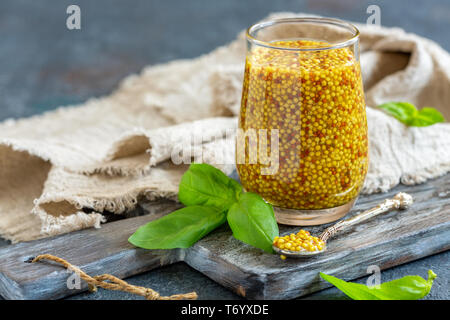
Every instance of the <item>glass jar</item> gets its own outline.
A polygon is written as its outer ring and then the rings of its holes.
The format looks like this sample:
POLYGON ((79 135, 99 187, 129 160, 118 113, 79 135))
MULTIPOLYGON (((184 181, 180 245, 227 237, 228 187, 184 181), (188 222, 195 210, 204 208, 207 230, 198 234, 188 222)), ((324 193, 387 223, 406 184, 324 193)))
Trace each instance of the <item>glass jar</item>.
POLYGON ((275 213, 279 223, 294 225, 317 225, 337 220, 346 214, 352 207, 362 187, 368 169, 368 139, 364 95, 359 60, 359 31, 355 26, 339 20, 324 18, 288 18, 268 21, 254 25, 247 30, 247 50, 236 152, 237 169, 242 185, 246 190, 260 194, 265 200, 275 206, 275 213))

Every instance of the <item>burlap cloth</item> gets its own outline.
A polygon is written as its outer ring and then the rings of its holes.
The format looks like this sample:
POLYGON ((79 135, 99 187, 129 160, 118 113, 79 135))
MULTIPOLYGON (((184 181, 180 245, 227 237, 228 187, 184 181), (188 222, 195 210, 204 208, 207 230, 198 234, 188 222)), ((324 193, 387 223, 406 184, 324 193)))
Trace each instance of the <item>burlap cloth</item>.
MULTIPOLYGON (((174 147, 188 136, 203 135, 204 141, 192 140, 193 150, 204 151, 202 160, 216 165, 229 174, 234 168, 229 159, 234 159, 234 148, 230 139, 222 139, 237 123, 236 118, 239 108, 245 51, 245 40, 242 32, 235 41, 210 53, 191 60, 181 60, 145 68, 141 74, 127 77, 111 95, 98 99, 92 99, 81 105, 61 108, 41 115, 19 120, 7 120, 0 124, 0 235, 15 242, 35 239, 99 225, 104 219, 101 212, 107 211, 120 214, 134 207, 140 198, 154 199, 162 197, 176 199, 179 180, 187 165, 174 165, 170 160, 174 147), (225 165, 217 163, 216 151, 221 151, 228 159, 225 165)), ((396 28, 383 28, 359 25, 361 33, 361 60, 367 105, 373 107, 386 101, 409 101, 421 107, 430 105, 437 108, 450 120, 450 55, 434 42, 396 28)), ((370 147, 370 165, 363 193, 386 191, 399 183, 417 184, 450 171, 450 123, 438 124, 423 128, 408 128, 393 118, 368 106, 367 111, 370 147)), ((278 16, 293 16, 279 12, 278 16)))

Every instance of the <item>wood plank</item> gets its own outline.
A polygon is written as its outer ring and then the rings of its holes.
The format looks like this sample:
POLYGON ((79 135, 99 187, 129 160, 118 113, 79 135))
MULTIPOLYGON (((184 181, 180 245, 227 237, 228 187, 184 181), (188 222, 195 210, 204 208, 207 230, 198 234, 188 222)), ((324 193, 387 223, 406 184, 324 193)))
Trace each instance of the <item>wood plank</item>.
POLYGON ((51 263, 46 262, 33 264, 25 262, 37 255, 47 253, 62 257, 81 268, 89 274, 94 275, 105 273, 110 273, 122 278, 147 271, 157 267, 180 261, 180 252, 176 250, 154 250, 150 251, 134 248, 126 239, 141 225, 147 222, 158 218, 180 207, 180 205, 169 201, 160 201, 153 204, 143 204, 130 215, 138 214, 143 209, 151 214, 107 223, 100 229, 88 229, 50 238, 7 246, 0 250, 0 295, 7 299, 56 299, 87 290, 87 285, 83 282, 80 290, 67 288, 67 278, 71 275, 65 269, 51 263))
MULTIPOLYGON (((151 214, 108 223, 98 230, 90 229, 42 240, 8 246, 0 250, 0 294, 7 299, 42 299, 59 298, 86 290, 85 283, 80 290, 69 290, 66 285, 66 280, 70 274, 60 267, 47 263, 32 264, 23 262, 34 256, 43 253, 51 253, 62 257, 74 263, 90 274, 110 273, 123 278, 182 260, 212 279, 242 296, 252 299, 285 299, 299 297, 331 286, 319 278, 320 271, 349 280, 364 276, 369 265, 376 265, 384 269, 450 249, 450 174, 424 184, 410 187, 400 186, 388 193, 360 197, 350 215, 369 208, 400 191, 411 193, 417 202, 407 211, 392 211, 354 227, 337 238, 330 240, 326 254, 299 260, 280 260, 278 256, 265 253, 235 240, 227 227, 219 228, 187 250, 144 250, 135 248, 126 241, 129 235, 139 226, 176 209, 180 205, 168 202, 153 204, 141 203, 140 213, 152 210, 151 214)), ((306 228, 316 235, 328 225, 306 228)), ((280 226, 281 234, 291 232, 299 228, 280 226)))
MULTIPOLYGON (((388 193, 361 197, 358 201, 352 214, 371 208, 387 197, 392 196, 401 190, 412 194, 417 202, 407 211, 392 211, 356 226, 337 237, 329 241, 327 254, 303 259, 281 261, 278 257, 262 253, 234 240, 228 232, 222 231, 216 234, 214 239, 209 237, 195 245, 185 259, 189 265, 239 294, 252 299, 287 299, 302 296, 331 286, 319 278, 319 271, 349 280, 364 276, 369 265, 378 265, 381 270, 450 249, 450 174, 425 184, 411 187, 400 186, 388 193), (217 243, 223 243, 220 248, 217 243)), ((313 234, 319 234, 328 225, 307 228, 313 234)), ((280 227, 280 233, 285 234, 298 230, 298 227, 280 227)))

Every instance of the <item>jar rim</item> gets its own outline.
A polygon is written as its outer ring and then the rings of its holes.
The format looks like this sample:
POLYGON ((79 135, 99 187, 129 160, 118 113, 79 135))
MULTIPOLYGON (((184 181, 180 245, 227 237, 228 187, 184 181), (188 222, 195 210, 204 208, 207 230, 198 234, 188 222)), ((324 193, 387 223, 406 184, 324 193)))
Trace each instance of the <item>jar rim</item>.
POLYGON ((353 44, 358 41, 360 34, 359 29, 354 25, 342 20, 333 18, 311 17, 293 17, 289 18, 279 18, 267 20, 254 24, 246 30, 246 37, 248 41, 256 45, 268 48, 289 51, 322 51, 343 48, 353 44), (257 39, 253 34, 257 31, 274 25, 288 23, 309 23, 327 24, 342 27, 352 32, 352 35, 349 39, 333 44, 329 46, 309 48, 297 48, 278 46, 273 44, 273 43, 257 39))

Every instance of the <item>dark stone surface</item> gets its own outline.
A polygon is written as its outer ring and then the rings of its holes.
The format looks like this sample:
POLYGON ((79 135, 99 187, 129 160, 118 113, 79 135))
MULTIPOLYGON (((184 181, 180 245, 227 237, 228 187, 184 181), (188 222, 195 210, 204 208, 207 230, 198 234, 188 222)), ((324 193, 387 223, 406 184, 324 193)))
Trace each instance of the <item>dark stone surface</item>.
MULTIPOLYGON (((446 0, 373 1, 361 0, 280 0, 276 1, 248 0, 193 0, 187 1, 177 0, 131 0, 127 1, 113 0, 71 0, 49 1, 2 0, 0 4, 0 111, 0 120, 28 116, 41 113, 59 106, 80 103, 91 97, 107 94, 113 90, 124 76, 137 72, 145 65, 166 62, 174 59, 196 57, 232 40, 239 31, 274 11, 290 11, 312 13, 363 22, 367 20, 366 7, 372 3, 381 7, 381 23, 386 26, 398 26, 434 40, 441 44, 445 49, 450 50, 450 39, 445 31, 450 28, 450 2, 446 0), (66 9, 69 4, 77 4, 81 7, 82 29, 70 31, 66 29, 66 9)), ((184 264, 180 263, 131 278, 129 282, 151 287, 165 294, 196 290, 202 299, 238 299, 235 295, 184 264)), ((387 281, 409 274, 416 274, 426 277, 427 269, 432 268, 439 276, 428 299, 450 299, 448 287, 450 252, 440 254, 387 270, 382 273, 382 281, 387 281)), ((94 294, 82 294, 71 298, 78 299, 134 299, 131 295, 101 290, 94 294)), ((333 288, 306 297, 306 299, 340 299, 345 297, 333 288)), ((0 246, 8 244, 0 239, 0 246)))
POLYGON ((46 111, 61 105, 80 103, 93 96, 100 96, 111 92, 122 78, 128 74, 138 72, 144 65, 167 62, 174 59, 196 57, 232 40, 239 31, 274 11, 288 11, 312 13, 365 22, 368 16, 366 12, 367 6, 375 3, 381 7, 381 24, 388 26, 397 26, 435 40, 448 50, 450 46, 450 39, 444 30, 450 29, 450 2, 446 0, 423 1, 419 0, 398 1, 384 0, 380 1, 366 0, 245 0, 189 0, 131 0, 127 1, 113 0, 61 0, 57 1, 45 0, 2 0, 0 4, 0 98, 0 119, 28 116, 46 111), (82 30, 68 30, 65 23, 67 5, 77 3, 81 7, 82 30))
MULTIPOLYGON (((184 293, 194 291, 198 293, 200 299, 242 299, 242 298, 211 280, 182 262, 172 265, 148 272, 128 279, 129 282, 136 285, 149 287, 160 292, 163 295, 169 295, 177 293, 184 293)), ((430 294, 424 299, 449 299, 449 272, 450 250, 441 254, 438 254, 403 265, 392 268, 381 272, 381 282, 393 280, 408 275, 419 275, 427 280, 427 271, 431 269, 439 276, 435 280, 430 294)), ((142 297, 120 292, 101 290, 95 293, 84 293, 68 298, 71 299, 143 299, 142 297)), ((333 287, 301 298, 309 300, 336 299, 350 299, 337 289, 333 287)), ((354 281, 359 283, 366 284, 367 277, 354 281)))

